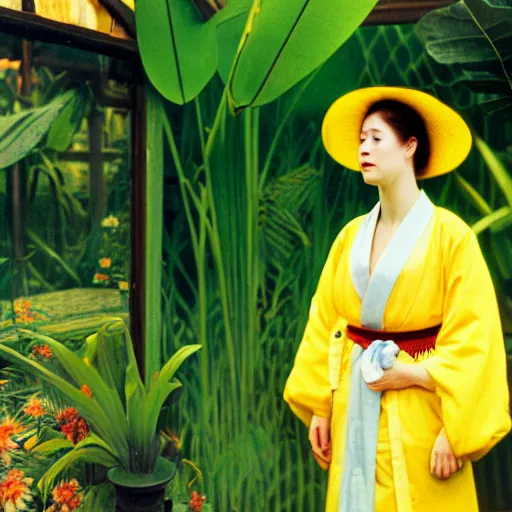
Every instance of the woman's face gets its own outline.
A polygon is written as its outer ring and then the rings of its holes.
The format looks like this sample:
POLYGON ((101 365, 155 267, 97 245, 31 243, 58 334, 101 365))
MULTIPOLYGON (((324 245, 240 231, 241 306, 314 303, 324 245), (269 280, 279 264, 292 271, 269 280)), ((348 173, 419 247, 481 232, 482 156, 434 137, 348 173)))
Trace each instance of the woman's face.
POLYGON ((364 181, 368 184, 375 185, 386 185, 395 182, 412 164, 412 155, 410 149, 404 144, 391 127, 382 117, 378 111, 367 117, 364 121, 362 127, 358 158, 364 181))

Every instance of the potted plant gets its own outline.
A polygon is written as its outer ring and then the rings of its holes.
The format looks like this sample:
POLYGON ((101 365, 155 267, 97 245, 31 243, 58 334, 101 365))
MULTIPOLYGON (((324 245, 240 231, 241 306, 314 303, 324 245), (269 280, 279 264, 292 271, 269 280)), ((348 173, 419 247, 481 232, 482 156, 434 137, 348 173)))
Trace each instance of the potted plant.
MULTIPOLYGON (((48 346, 59 363, 60 370, 56 371, 49 369, 33 359, 26 357, 11 347, 0 343, 0 355, 11 361, 21 364, 25 370, 34 374, 61 392, 85 423, 78 438, 50 439, 38 445, 33 449, 42 452, 50 452, 62 449, 70 450, 43 475, 38 484, 43 496, 47 496, 59 474, 77 461, 101 464, 108 469, 108 478, 116 490, 118 511, 131 511, 160 512, 163 508, 164 493, 167 485, 173 477, 176 469, 174 464, 160 455, 163 444, 157 428, 160 413, 169 395, 182 385, 173 375, 187 358, 200 349, 200 345, 183 346, 154 376, 147 389, 139 374, 129 331, 121 319, 111 319, 95 334, 88 337, 82 357, 52 338, 22 329, 19 332, 48 346)), ((75 417, 69 421, 80 421, 75 417)))

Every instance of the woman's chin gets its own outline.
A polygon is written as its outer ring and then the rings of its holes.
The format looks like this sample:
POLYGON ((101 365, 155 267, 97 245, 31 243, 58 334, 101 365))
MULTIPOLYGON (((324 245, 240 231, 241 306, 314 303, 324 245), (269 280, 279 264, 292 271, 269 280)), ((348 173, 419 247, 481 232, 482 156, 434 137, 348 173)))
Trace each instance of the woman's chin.
POLYGON ((373 185, 378 185, 380 182, 379 176, 376 173, 372 171, 362 171, 363 180, 364 180, 366 184, 373 185))

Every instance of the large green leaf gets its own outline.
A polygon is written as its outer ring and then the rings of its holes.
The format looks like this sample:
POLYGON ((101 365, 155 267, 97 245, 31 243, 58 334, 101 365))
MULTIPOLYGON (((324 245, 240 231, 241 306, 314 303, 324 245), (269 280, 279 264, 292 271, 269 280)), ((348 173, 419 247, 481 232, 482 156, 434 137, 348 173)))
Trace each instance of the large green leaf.
POLYGON ((229 29, 229 38, 221 37, 220 51, 222 52, 220 68, 224 70, 227 62, 229 67, 233 58, 243 29, 239 19, 246 19, 250 0, 230 0, 225 8, 205 22, 193 1, 173 0, 146 0, 143 4, 139 3, 135 9, 138 43, 144 68, 150 80, 158 91, 166 98, 174 103, 183 104, 195 98, 211 79, 217 69, 217 25, 223 24, 222 33, 229 29), (223 25, 232 18, 236 19, 233 24, 223 25))
POLYGON ((42 107, 25 111, 15 115, 0 117, 0 168, 4 168, 9 166, 24 158, 39 142, 48 131, 56 118, 69 102, 73 101, 76 94, 76 90, 70 90, 56 98, 48 104, 42 107))
POLYGON ((325 2, 321 0, 292 0, 268 1, 255 0, 245 28, 240 47, 233 65, 228 86, 231 107, 236 110, 251 106, 258 106, 274 100, 324 62, 349 38, 370 12, 377 2, 376 0, 325 2))
POLYGON ((81 125, 87 105, 91 100, 91 91, 89 87, 82 87, 72 99, 66 104, 52 124, 46 141, 46 146, 60 152, 66 151, 70 145, 73 137, 81 125))
POLYGON ((461 0, 456 3, 428 13, 416 25, 417 34, 423 41, 427 51, 438 63, 461 66, 460 80, 475 91, 498 95, 485 102, 484 106, 488 111, 507 116, 512 115, 512 6, 508 0, 461 0))
POLYGON ((143 3, 139 2, 136 6, 137 38, 144 67, 149 78, 157 90, 166 98, 174 103, 183 104, 193 99, 207 84, 215 72, 217 59, 216 46, 213 44, 216 26, 212 19, 205 23, 192 1, 174 0, 147 0, 143 3))

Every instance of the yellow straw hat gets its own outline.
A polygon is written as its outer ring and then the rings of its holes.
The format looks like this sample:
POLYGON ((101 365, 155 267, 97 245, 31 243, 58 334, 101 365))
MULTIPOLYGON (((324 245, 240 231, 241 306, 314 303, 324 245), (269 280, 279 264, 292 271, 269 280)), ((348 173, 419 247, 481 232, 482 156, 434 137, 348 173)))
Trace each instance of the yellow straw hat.
POLYGON ((354 90, 337 99, 326 112, 322 127, 322 137, 325 148, 332 158, 345 167, 360 172, 358 154, 360 143, 360 133, 366 112, 374 102, 385 100, 393 100, 401 102, 413 108, 422 118, 425 124, 430 144, 430 157, 424 172, 419 178, 428 178, 450 172, 463 162, 471 149, 472 139, 471 133, 465 121, 452 109, 431 95, 418 90, 409 88, 376 86, 354 90))

